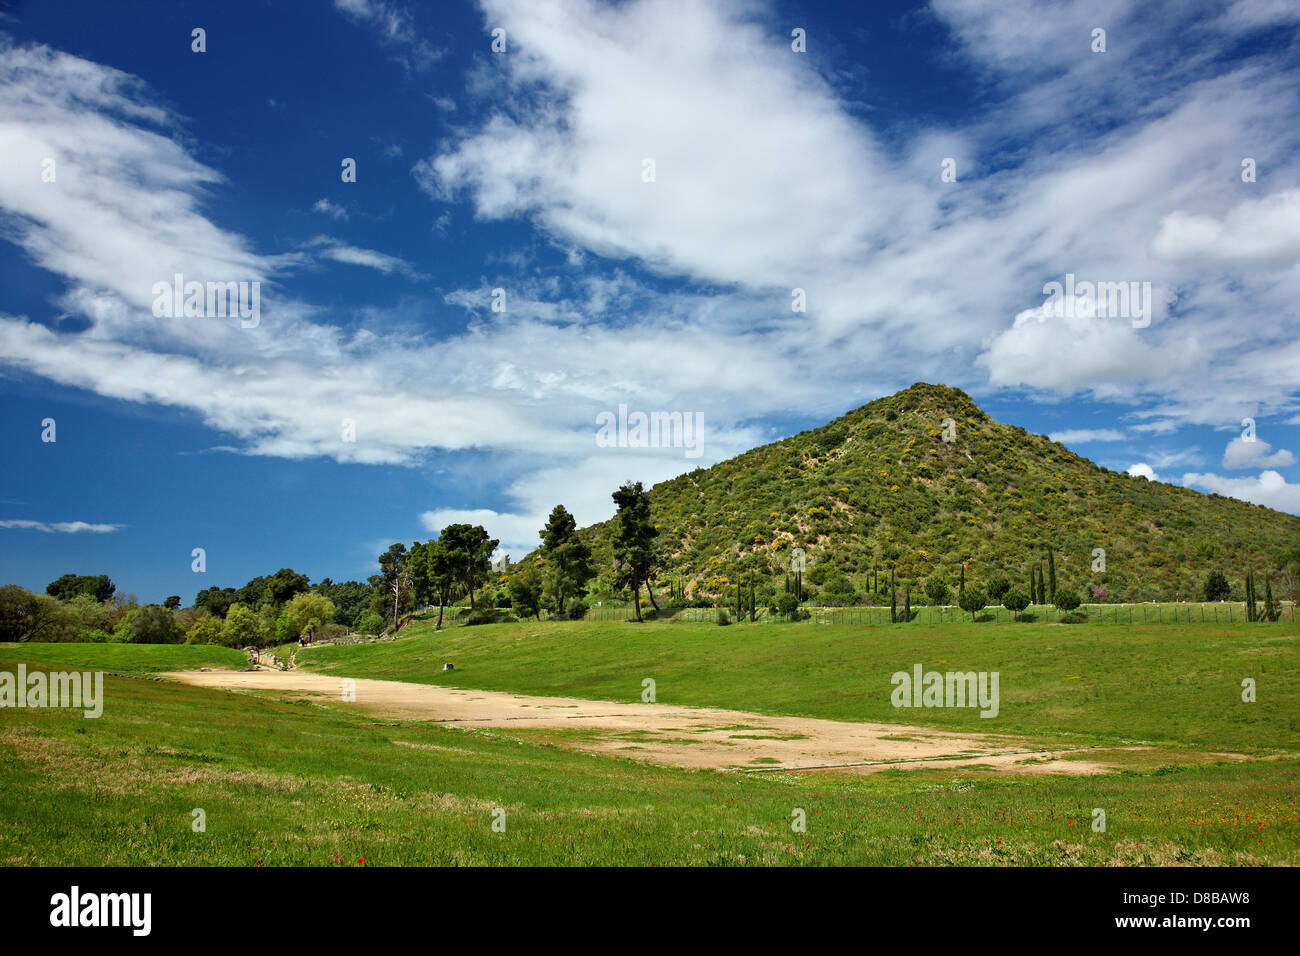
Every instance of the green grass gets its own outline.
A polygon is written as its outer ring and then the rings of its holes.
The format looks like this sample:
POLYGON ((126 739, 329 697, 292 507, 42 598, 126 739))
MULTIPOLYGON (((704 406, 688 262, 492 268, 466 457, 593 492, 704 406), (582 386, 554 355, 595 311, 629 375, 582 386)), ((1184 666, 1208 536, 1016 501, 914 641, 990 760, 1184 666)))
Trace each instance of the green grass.
MULTIPOLYGON (((337 705, 295 703, 152 680, 109 676, 103 717, 89 721, 70 709, 0 711, 0 863, 7 865, 358 865, 422 864, 711 865, 868 864, 902 865, 1223 864, 1300 864, 1296 759, 1150 770, 1084 778, 1012 776, 970 769, 893 771, 863 777, 835 774, 741 774, 653 767, 546 745, 521 734, 453 728, 421 722, 383 723, 337 705), (1108 830, 1095 834, 1089 827, 1094 806, 1107 810, 1108 830), (791 831, 793 809, 806 811, 807 833, 791 831), (206 811, 206 833, 191 830, 193 808, 206 811), (506 833, 492 832, 493 809, 505 809, 506 833)), ((37 664, 50 648, 0 646, 0 670, 37 664)), ((86 667, 106 649, 63 644, 49 666, 86 667)), ((161 662, 143 648, 125 648, 113 666, 147 673, 161 662)), ((204 648, 177 648, 176 654, 206 660, 204 648)))
POLYGON ((74 643, 45 644, 41 643, 0 644, 0 658, 45 665, 52 670, 67 669, 92 670, 137 675, 202 668, 243 669, 249 667, 246 652, 223 647, 207 645, 78 644, 74 643))
POLYGON ((869 628, 809 623, 764 626, 652 623, 533 622, 449 628, 438 634, 428 622, 416 622, 394 642, 308 649, 298 655, 300 667, 344 676, 401 680, 461 687, 639 702, 644 678, 655 679, 658 703, 721 707, 762 713, 915 724, 950 729, 1042 735, 1081 735, 1088 742, 1154 741, 1210 749, 1300 751, 1300 637, 1284 625, 1175 625, 1069 626, 1045 624, 955 624, 869 628), (982 720, 975 709, 895 709, 891 704, 891 674, 917 664, 940 671, 997 671, 1000 675, 1000 715, 982 720), (1241 701, 1243 678, 1257 681, 1257 703, 1241 701), (455 671, 441 671, 445 660, 455 663, 455 671))

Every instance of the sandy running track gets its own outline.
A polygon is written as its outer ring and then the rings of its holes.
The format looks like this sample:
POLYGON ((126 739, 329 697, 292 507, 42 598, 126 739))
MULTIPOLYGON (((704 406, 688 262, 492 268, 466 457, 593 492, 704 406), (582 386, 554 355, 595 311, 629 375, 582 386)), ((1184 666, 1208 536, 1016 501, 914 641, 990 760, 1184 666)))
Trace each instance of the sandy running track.
POLYGON ((342 678, 301 671, 212 671, 175 672, 164 676, 202 687, 291 693, 362 710, 374 716, 488 728, 592 731, 576 739, 554 741, 583 751, 605 753, 679 767, 760 770, 851 769, 859 773, 901 767, 951 767, 976 763, 1034 772, 1094 773, 1110 769, 1089 761, 1060 759, 1068 750, 1049 750, 1027 739, 988 734, 950 733, 899 725, 766 715, 712 708, 523 695, 385 680, 355 679, 355 703, 342 701, 342 678))

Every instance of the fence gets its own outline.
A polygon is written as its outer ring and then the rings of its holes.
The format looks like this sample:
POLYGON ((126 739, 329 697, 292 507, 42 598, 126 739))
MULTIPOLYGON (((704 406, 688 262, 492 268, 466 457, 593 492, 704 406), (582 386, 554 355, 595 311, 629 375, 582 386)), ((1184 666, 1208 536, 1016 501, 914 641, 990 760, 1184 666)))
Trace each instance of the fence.
MULTIPOLYGON (((1089 624, 1213 623, 1218 624, 1246 623, 1245 604, 1223 604, 1179 603, 1175 604, 1101 604, 1083 605, 1074 613, 1085 615, 1089 624)), ((854 626, 890 625, 890 610, 886 607, 849 607, 835 608, 805 605, 801 609, 812 622, 854 626)), ((647 619, 714 624, 719 610, 726 610, 732 622, 748 621, 748 614, 738 617, 734 608, 663 608, 658 612, 643 606, 642 615, 647 619)), ((977 622, 1003 623, 1015 620, 1058 623, 1063 613, 1052 606, 1035 605, 1017 614, 999 606, 990 606, 974 615, 977 622)), ((912 623, 927 624, 971 623, 972 615, 954 606, 922 606, 912 608, 912 623)), ((608 607, 592 607, 584 618, 589 621, 618 622, 635 619, 631 605, 608 607)), ((765 607, 756 610, 756 620, 759 624, 786 621, 782 615, 770 615, 765 607)), ((1295 605, 1282 605, 1279 623, 1296 623, 1295 605)))

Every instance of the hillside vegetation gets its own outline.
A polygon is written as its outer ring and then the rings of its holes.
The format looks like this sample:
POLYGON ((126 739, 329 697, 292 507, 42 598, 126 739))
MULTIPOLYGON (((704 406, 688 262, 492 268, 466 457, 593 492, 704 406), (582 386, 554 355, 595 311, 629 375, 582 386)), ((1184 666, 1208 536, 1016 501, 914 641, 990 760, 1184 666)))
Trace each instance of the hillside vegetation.
MULTIPOLYGON (((965 562, 967 584, 979 585, 1000 574, 1027 591, 1030 565, 1039 565, 1052 547, 1060 588, 1102 588, 1111 600, 1154 600, 1199 594, 1211 569, 1224 571, 1238 597, 1246 568, 1253 566, 1260 575, 1281 566, 1300 544, 1300 518, 1245 502, 1112 472, 1039 435, 990 419, 961 389, 918 383, 821 426, 656 485, 649 491, 663 559, 656 581, 687 597, 724 594, 748 571, 778 579, 789 571, 792 550, 805 549, 808 582, 816 586, 828 577, 849 577, 860 596, 892 572, 898 587, 910 586, 915 602, 924 583, 937 576, 955 589, 965 562), (1105 551, 1105 571, 1092 571, 1099 547, 1105 551)), ((612 565, 612 521, 581 530, 598 568, 612 565)))

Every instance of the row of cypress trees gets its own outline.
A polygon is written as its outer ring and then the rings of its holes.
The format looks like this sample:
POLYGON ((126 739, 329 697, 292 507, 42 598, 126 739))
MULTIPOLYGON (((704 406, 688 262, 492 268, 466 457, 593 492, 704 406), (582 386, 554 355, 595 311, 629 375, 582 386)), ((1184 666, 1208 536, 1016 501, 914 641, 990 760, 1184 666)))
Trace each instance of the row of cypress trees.
POLYGON ((1255 584, 1255 579, 1253 569, 1248 569, 1245 580, 1245 605, 1247 620, 1251 622, 1261 621, 1272 622, 1279 620, 1281 612, 1280 604, 1274 599, 1271 584, 1271 576, 1266 575, 1265 595, 1262 610, 1257 603, 1255 584))

